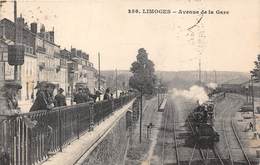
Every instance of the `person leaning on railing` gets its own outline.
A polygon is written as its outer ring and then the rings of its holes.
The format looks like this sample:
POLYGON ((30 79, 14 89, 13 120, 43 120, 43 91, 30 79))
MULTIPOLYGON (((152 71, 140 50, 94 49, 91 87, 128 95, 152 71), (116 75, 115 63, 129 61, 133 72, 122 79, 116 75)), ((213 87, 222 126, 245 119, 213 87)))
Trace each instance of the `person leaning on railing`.
POLYGON ((111 99, 110 96, 110 90, 111 89, 107 88, 104 95, 103 100, 110 100, 111 99))
MULTIPOLYGON (((9 120, 10 119, 15 119, 18 117, 23 121, 28 128, 32 128, 38 123, 35 121, 33 121, 27 117, 23 115, 19 115, 21 112, 20 108, 18 105, 17 95, 20 89, 22 89, 22 87, 19 82, 13 81, 6 81, 3 89, 5 93, 4 96, 5 100, 6 98, 6 103, 8 114, 6 114, 9 120)), ((7 149, 4 149, 0 154, 0 160, 1 164, 10 164, 10 157, 7 149)))
MULTIPOLYGON (((5 83, 5 92, 6 90, 5 97, 7 102, 7 106, 9 110, 14 117, 21 113, 21 110, 19 106, 18 107, 18 103, 17 96, 20 89, 21 91, 22 87, 20 84, 20 83, 14 81, 10 81, 5 83)), ((36 121, 32 121, 28 118, 26 116, 20 115, 20 116, 28 127, 31 128, 35 126, 36 125, 36 121)))
MULTIPOLYGON (((39 83, 38 83, 35 89, 39 89, 38 90, 36 94, 36 98, 35 101, 30 110, 30 112, 42 110, 51 110, 54 106, 55 101, 53 97, 53 92, 55 88, 55 85, 51 83, 44 81, 39 83)), ((50 124, 48 124, 52 122, 47 121, 47 123, 39 123, 39 125, 44 124, 42 125, 47 127, 47 141, 48 145, 46 146, 48 151, 48 155, 52 155, 54 153, 50 152, 51 148, 51 144, 53 141, 53 129, 51 125, 50 124)))
POLYGON ((55 101, 55 107, 66 106, 67 105, 66 102, 66 98, 63 94, 64 90, 61 88, 58 89, 58 94, 56 95, 54 99, 55 101))
POLYGON ((49 109, 53 108, 52 102, 50 102, 50 101, 47 89, 48 85, 49 84, 45 81, 38 83, 35 88, 35 89, 39 89, 38 90, 36 94, 36 98, 34 102, 34 103, 30 109, 30 112, 34 111, 43 110, 51 110, 49 109))
MULTIPOLYGON (((20 89, 21 91, 22 87, 19 82, 13 81, 6 81, 5 84, 4 88, 5 92, 5 96, 7 104, 8 109, 10 112, 9 116, 16 117, 21 113, 21 110, 19 106, 18 107, 18 103, 17 96, 20 89)), ((36 121, 32 121, 28 118, 26 116, 20 115, 20 116, 28 127, 34 127, 36 125, 36 121)))
POLYGON ((97 98, 101 96, 102 92, 100 90, 96 90, 95 94, 91 94, 90 92, 89 97, 91 97, 93 99, 94 103, 96 102, 97 98))
POLYGON ((74 100, 72 101, 76 102, 76 104, 84 103, 86 99, 84 95, 83 88, 81 87, 79 87, 77 92, 74 96, 74 100))

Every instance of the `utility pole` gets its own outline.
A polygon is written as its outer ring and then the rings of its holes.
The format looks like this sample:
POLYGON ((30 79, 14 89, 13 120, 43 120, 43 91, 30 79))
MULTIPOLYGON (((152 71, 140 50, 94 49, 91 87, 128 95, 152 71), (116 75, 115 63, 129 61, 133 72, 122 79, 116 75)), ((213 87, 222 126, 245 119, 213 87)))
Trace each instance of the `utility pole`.
POLYGON ((115 73, 116 74, 115 78, 116 92, 116 98, 118 98, 118 90, 117 77, 117 70, 116 68, 115 73))
POLYGON ((199 85, 201 85, 201 59, 199 57, 199 85))
POLYGON ((253 81, 253 77, 251 74, 251 81, 252 89, 251 87, 252 97, 252 102, 253 116, 253 131, 256 131, 256 120, 254 106, 254 88, 253 90, 254 86, 253 88, 254 84, 253 81))
POLYGON ((141 144, 142 140, 142 116, 143 106, 142 102, 143 92, 143 87, 141 87, 140 98, 140 128, 139 141, 141 144))
POLYGON ((248 85, 248 103, 252 102, 251 101, 251 92, 250 88, 251 84, 251 80, 249 80, 248 85))
MULTIPOLYGON (((101 77, 100 72, 100 54, 98 51, 98 89, 100 92, 100 75, 101 77)), ((99 97, 99 102, 101 99, 99 95, 99 97)))
MULTIPOLYGON (((17 43, 17 2, 18 1, 14 0, 14 16, 15 30, 14 41, 14 45, 18 44, 17 43)), ((14 65, 14 80, 17 81, 18 79, 18 65, 14 65)))
POLYGON ((215 69, 214 72, 214 81, 217 85, 217 73, 215 69))
POLYGON ((207 75, 207 71, 205 71, 205 82, 207 83, 208 78, 207 75))
POLYGON ((157 93, 158 91, 157 95, 158 99, 158 112, 160 108, 160 98, 159 93, 160 95, 159 91, 160 93, 159 85, 158 88, 157 93))

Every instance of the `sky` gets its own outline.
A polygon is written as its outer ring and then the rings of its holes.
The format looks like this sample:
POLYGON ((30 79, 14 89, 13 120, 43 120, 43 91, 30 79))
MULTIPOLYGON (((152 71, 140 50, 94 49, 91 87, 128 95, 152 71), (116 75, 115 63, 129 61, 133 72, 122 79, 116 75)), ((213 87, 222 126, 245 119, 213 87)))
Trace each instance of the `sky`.
MULTIPOLYGON (((136 58, 137 52, 139 48, 145 48, 149 54, 149 58, 155 63, 155 69, 166 71, 191 70, 197 70, 200 58, 202 70, 240 71, 247 72, 253 68, 253 62, 260 53, 260 0, 254 0, 247 1, 241 0, 127 0, 18 0, 18 15, 22 14, 25 19, 28 23, 35 22, 45 25, 46 29, 51 31, 54 26, 56 43, 69 50, 71 46, 82 50, 90 54, 90 59, 97 67, 97 55, 99 51, 101 55, 101 70, 124 69, 129 70, 131 64, 136 58), (215 12, 217 10, 228 11, 230 14, 128 14, 128 9, 168 9, 172 11, 187 10, 211 10, 215 12), (190 30, 188 29, 199 21, 200 22, 190 30)), ((2 5, 0 13, 0 17, 6 17, 13 20, 13 2, 8 2, 2 5)))

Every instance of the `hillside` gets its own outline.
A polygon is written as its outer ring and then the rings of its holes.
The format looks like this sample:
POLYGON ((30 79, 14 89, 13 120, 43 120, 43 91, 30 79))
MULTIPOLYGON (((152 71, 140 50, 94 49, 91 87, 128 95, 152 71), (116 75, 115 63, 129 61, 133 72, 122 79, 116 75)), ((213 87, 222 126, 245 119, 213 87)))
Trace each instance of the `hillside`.
MULTIPOLYGON (((186 88, 194 84, 199 80, 198 71, 157 71, 156 73, 158 77, 162 79, 162 81, 166 82, 170 87, 185 88, 186 88)), ((211 71, 202 71, 201 74, 201 80, 206 83, 215 82, 215 77, 217 83, 220 84, 226 82, 239 81, 237 80, 245 81, 249 79, 249 73, 240 72, 226 71, 216 71, 216 77, 215 76, 215 72, 211 71)), ((129 78, 132 74, 132 73, 126 70, 118 70, 118 87, 121 88, 127 88, 128 86, 128 82, 129 78)), ((107 86, 112 88, 115 87, 115 71, 113 70, 108 70, 104 71, 101 71, 101 74, 105 76, 107 81, 107 86)))

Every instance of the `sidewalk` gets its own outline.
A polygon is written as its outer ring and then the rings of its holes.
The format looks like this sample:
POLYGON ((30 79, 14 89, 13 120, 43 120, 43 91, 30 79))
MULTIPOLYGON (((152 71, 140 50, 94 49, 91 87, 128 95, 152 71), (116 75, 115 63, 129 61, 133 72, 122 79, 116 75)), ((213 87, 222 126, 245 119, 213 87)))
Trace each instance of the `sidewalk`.
POLYGON ((132 105, 133 101, 131 101, 131 102, 124 106, 119 110, 115 111, 114 114, 109 117, 104 121, 95 127, 93 131, 85 133, 84 135, 80 137, 81 138, 72 142, 65 148, 64 148, 62 152, 57 152, 54 156, 50 157, 47 161, 42 163, 42 165, 56 165, 60 164, 65 165, 71 165, 73 164, 80 165, 84 160, 95 148, 102 140, 113 127, 127 111, 130 106, 132 105))

